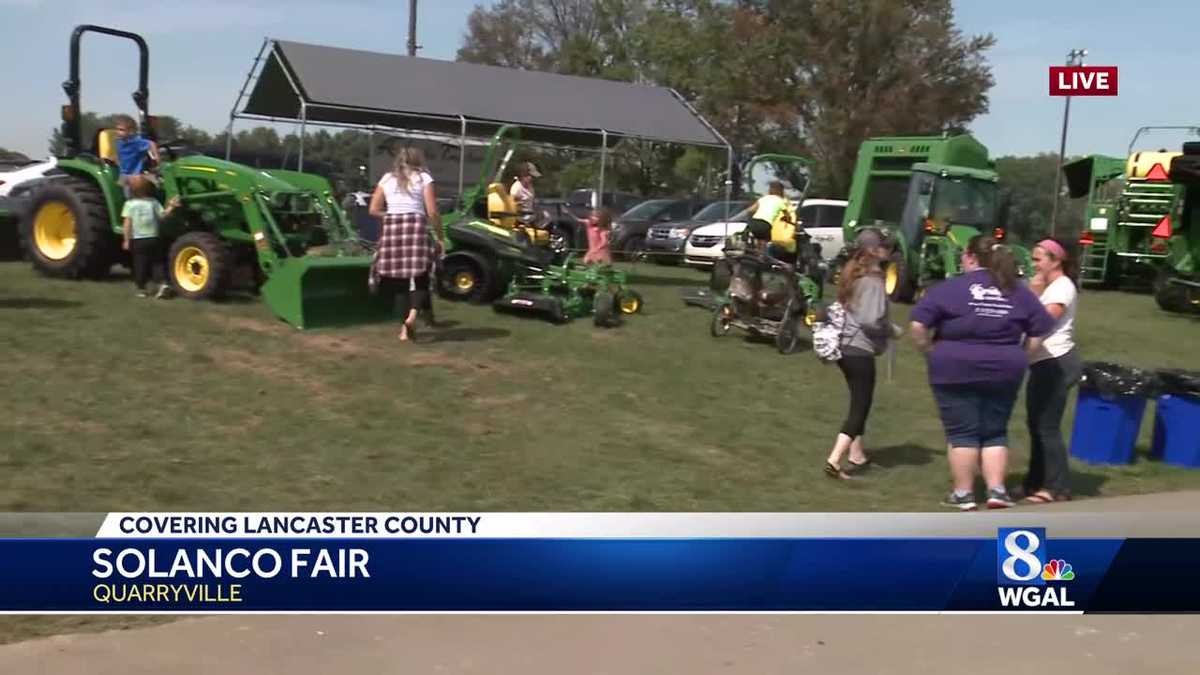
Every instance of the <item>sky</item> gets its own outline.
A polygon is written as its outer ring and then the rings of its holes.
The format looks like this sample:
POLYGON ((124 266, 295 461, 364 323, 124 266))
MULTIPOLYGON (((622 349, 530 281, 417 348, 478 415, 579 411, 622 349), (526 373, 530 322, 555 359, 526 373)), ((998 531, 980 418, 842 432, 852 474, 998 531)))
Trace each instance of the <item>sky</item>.
MULTIPOLYGON (((225 127, 235 98, 265 37, 397 53, 406 52, 408 3, 403 0, 158 0, 0 0, 0 146, 36 157, 46 154, 48 133, 58 122, 60 106, 67 101, 59 85, 67 76, 68 39, 74 25, 93 23, 140 32, 151 46, 150 113, 171 115, 212 132, 225 127)), ((1063 63, 1070 48, 1088 48, 1087 64, 1119 67, 1119 97, 1072 99, 1067 154, 1124 154, 1138 126, 1200 124, 1200 41, 1194 38, 1200 21, 1200 3, 1193 0, 1141 0, 1135 4, 1084 0, 954 0, 957 22, 964 34, 993 33, 998 43, 988 54, 996 82, 990 93, 990 111, 973 122, 972 131, 996 156, 1058 151, 1064 100, 1048 96, 1048 66, 1063 63)), ((82 100, 85 110, 134 112, 130 94, 136 86, 136 49, 122 41, 93 36, 84 40, 82 100)), ((478 0, 420 0, 417 35, 421 56, 451 60, 462 41, 467 16, 478 0)))

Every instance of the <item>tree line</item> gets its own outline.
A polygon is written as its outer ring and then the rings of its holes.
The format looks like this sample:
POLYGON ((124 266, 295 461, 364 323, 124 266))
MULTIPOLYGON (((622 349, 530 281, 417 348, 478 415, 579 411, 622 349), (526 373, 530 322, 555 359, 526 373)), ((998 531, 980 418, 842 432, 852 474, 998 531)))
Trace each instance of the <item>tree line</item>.
MULTIPOLYGON (((810 194, 831 197, 847 195, 859 144, 870 136, 962 133, 973 119, 986 112, 993 78, 985 53, 996 42, 992 35, 964 35, 956 25, 951 0, 500 0, 488 6, 476 6, 469 15, 457 58, 462 61, 667 86, 681 93, 729 141, 741 158, 768 151, 803 155, 815 161, 810 194)), ((612 151, 605 181, 616 189, 643 194, 718 193, 724 181, 725 154, 625 139, 612 151)), ((1003 188, 1010 194, 1009 221, 1018 234, 1035 235, 1048 231, 1056 156, 1047 154, 1030 157, 1002 157, 997 162, 1003 188)), ((370 152, 369 135, 356 131, 331 132, 323 129, 304 134, 305 168, 325 173, 341 189, 365 188, 360 170, 370 152)), ((234 134, 234 160, 257 166, 295 166, 300 138, 257 126, 234 134)), ((595 157, 577 159, 573 153, 541 150, 521 159, 535 159, 544 175, 544 194, 594 186, 599 168, 595 157)), ((226 133, 211 134, 170 116, 159 116, 159 139, 186 138, 193 149, 224 155, 226 133)), ((112 117, 88 113, 83 118, 85 137, 110 124, 112 117)), ((61 152, 64 142, 57 129, 50 138, 51 152, 61 152)), ((1083 222, 1076 207, 1068 218, 1075 229, 1083 222)))

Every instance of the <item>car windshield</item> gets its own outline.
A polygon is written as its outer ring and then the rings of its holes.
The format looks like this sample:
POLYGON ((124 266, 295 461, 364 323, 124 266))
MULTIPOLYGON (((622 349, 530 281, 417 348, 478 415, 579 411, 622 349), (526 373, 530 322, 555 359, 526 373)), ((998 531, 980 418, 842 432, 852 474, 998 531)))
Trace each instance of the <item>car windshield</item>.
POLYGON ((650 200, 637 205, 627 211, 618 218, 618 220, 647 220, 652 218, 664 209, 673 203, 673 200, 650 200))
POLYGON ((692 220, 700 222, 716 222, 732 216, 747 207, 747 202, 737 201, 720 201, 707 206, 693 216, 692 220))

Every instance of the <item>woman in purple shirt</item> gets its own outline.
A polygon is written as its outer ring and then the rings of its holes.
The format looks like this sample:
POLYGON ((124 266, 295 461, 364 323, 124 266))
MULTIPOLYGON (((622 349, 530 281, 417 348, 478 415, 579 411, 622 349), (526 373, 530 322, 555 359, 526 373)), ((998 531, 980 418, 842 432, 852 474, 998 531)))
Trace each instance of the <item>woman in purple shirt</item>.
POLYGON ((917 347, 928 355, 928 374, 948 442, 953 489, 942 504, 966 511, 977 508, 973 490, 977 467, 982 463, 982 472, 988 488, 987 508, 1006 508, 1014 505, 1004 485, 1008 454, 1007 425, 1028 365, 1028 354, 1038 348, 1055 323, 1035 294, 1018 281, 1017 265, 1010 248, 980 234, 969 241, 960 258, 964 273, 931 288, 912 311, 912 335, 917 347))

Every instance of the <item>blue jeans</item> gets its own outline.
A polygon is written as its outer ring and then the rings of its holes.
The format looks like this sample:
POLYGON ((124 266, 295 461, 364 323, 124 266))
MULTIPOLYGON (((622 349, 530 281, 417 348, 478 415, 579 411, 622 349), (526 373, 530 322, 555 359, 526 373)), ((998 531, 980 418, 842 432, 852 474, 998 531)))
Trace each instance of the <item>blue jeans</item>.
POLYGON ((978 448, 1008 446, 1007 427, 1021 384, 1021 379, 1009 382, 986 382, 955 384, 936 384, 932 385, 946 437, 952 447, 978 448))

